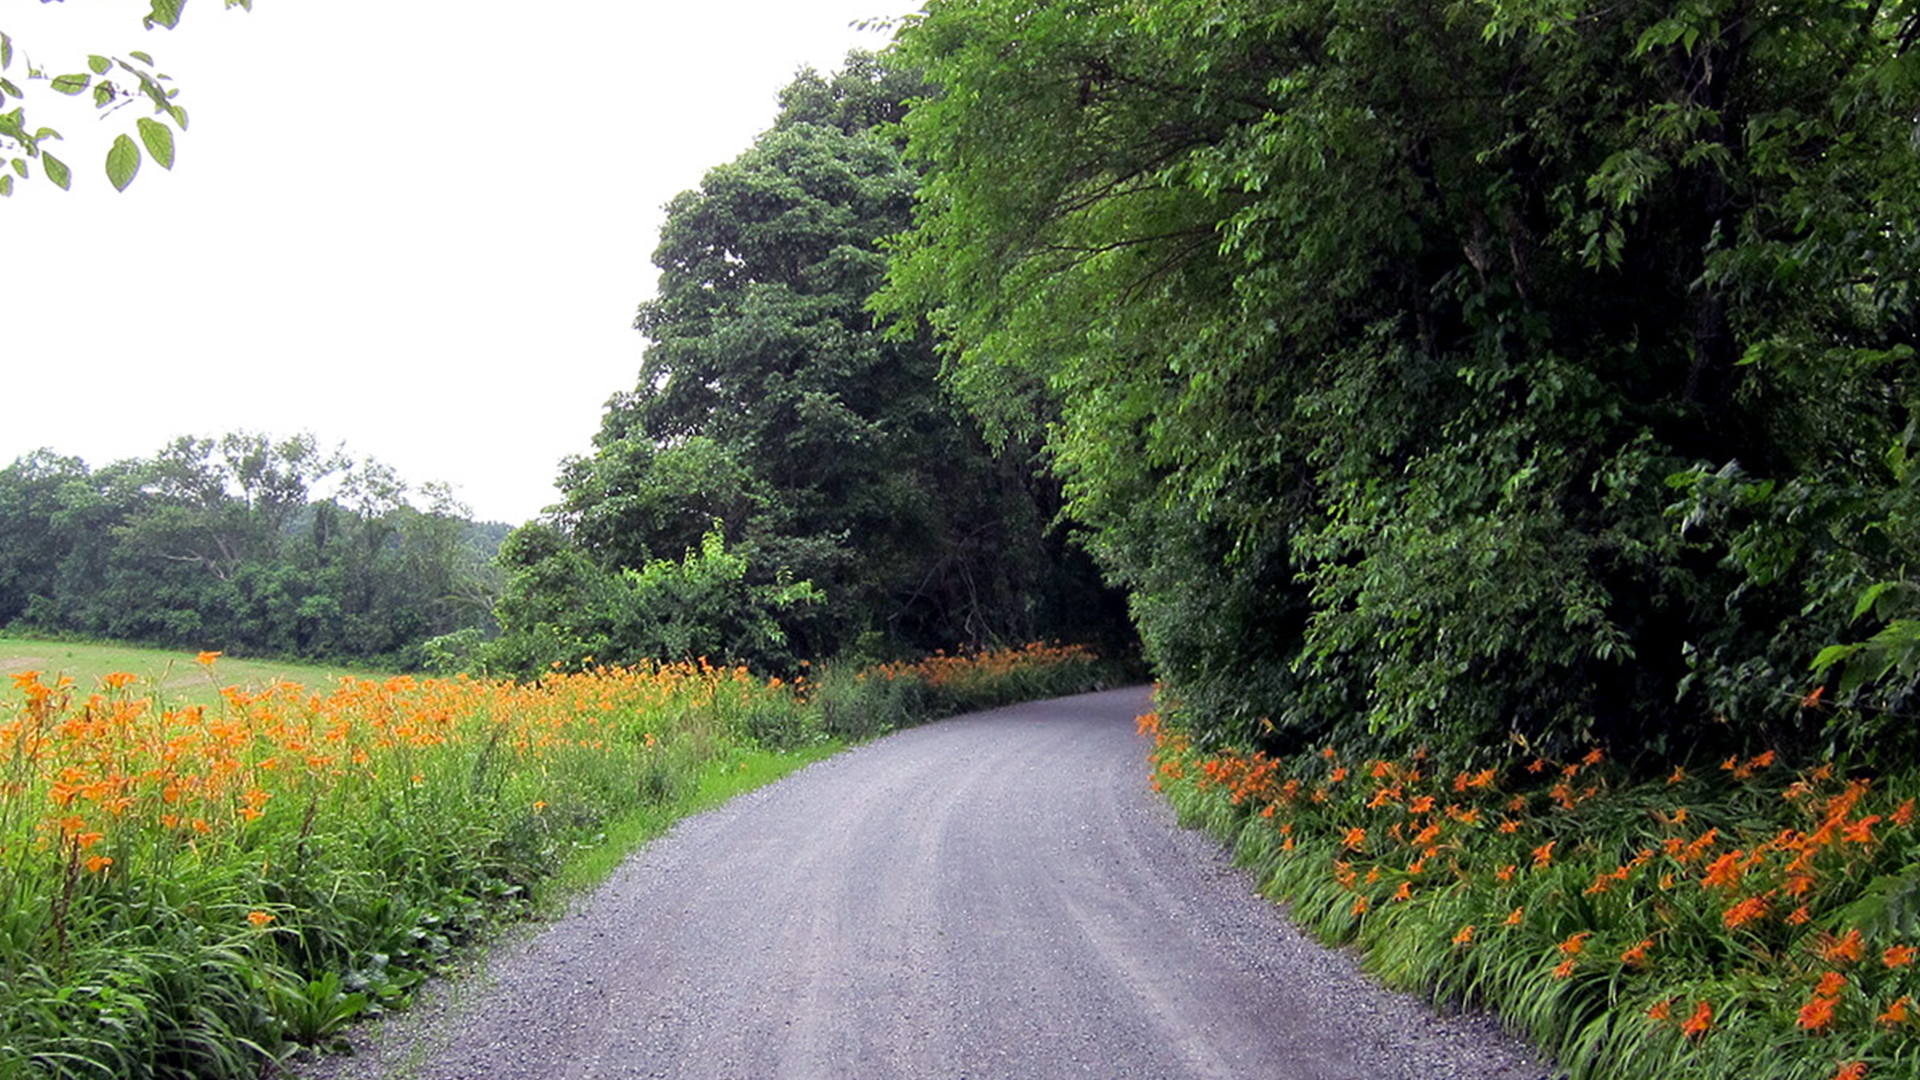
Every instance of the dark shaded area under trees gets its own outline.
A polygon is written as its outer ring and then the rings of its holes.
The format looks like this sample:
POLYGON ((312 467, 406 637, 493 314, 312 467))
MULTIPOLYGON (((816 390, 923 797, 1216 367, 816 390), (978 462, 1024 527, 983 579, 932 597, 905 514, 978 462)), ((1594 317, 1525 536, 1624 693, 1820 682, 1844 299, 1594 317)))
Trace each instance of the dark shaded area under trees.
POLYGON ((427 485, 410 501, 407 485, 387 466, 324 450, 310 434, 281 440, 241 431, 217 439, 179 438, 151 458, 117 461, 97 469, 47 449, 26 455, 0 471, 0 628, 125 640, 163 646, 419 668, 429 661, 427 641, 462 629, 478 636, 489 629, 498 576, 490 561, 506 527, 472 522, 442 487, 427 485))

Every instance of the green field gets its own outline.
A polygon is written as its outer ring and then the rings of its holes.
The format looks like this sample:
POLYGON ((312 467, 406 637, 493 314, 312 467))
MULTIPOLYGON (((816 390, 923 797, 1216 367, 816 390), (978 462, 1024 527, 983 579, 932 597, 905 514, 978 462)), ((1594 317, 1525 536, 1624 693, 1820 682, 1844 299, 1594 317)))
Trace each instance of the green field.
POLYGON ((212 704, 222 687, 238 685, 254 690, 284 680, 315 688, 330 688, 340 677, 385 678, 393 674, 338 665, 319 665, 280 660, 219 657, 210 671, 190 652, 156 649, 113 643, 71 642, 0 636, 0 676, 31 670, 42 672, 42 681, 49 683, 63 675, 71 678, 77 686, 91 691, 108 673, 127 672, 139 677, 139 686, 169 704, 212 704))

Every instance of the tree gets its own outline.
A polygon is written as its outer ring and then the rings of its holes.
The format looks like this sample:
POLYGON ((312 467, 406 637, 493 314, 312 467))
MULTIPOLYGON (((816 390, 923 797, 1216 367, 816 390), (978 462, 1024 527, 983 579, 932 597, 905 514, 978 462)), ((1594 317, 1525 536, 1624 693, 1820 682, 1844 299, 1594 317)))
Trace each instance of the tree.
POLYGON ((0 471, 0 627, 23 615, 34 597, 49 588, 65 551, 55 521, 66 505, 69 485, 84 484, 88 474, 83 461, 43 450, 22 457, 0 471))
MULTIPOLYGON (((97 111, 111 113, 142 99, 152 106, 153 117, 137 117, 133 129, 139 140, 124 132, 116 135, 105 156, 105 170, 115 189, 124 191, 132 182, 143 160, 142 150, 163 168, 172 169, 175 152, 173 127, 185 132, 189 115, 177 102, 179 91, 166 85, 171 79, 157 70, 152 56, 136 49, 125 56, 89 55, 84 70, 55 75, 29 61, 24 72, 27 81, 48 81, 50 90, 69 97, 89 95, 97 111)), ((12 67, 16 44, 10 36, 0 31, 0 110, 4 110, 9 97, 15 100, 14 109, 0 112, 0 153, 11 173, 0 172, 0 196, 12 195, 15 176, 28 179, 36 160, 43 175, 62 190, 71 187, 71 169, 42 144, 63 138, 56 129, 31 125, 26 113, 27 93, 7 76, 12 67)), ((176 27, 187 0, 150 0, 150 9, 144 20, 146 27, 176 27)), ((225 0, 225 6, 251 10, 252 0, 225 0)))
POLYGON ((497 674, 536 675, 552 668, 573 669, 592 663, 633 663, 642 660, 696 660, 748 665, 760 670, 792 670, 795 661, 783 623, 795 609, 823 599, 810 583, 783 580, 763 584, 750 579, 748 559, 728 548, 719 530, 710 531, 682 560, 652 559, 636 567, 606 568, 598 565, 547 526, 536 522, 517 529, 502 552, 504 562, 516 568, 497 609, 503 635, 480 651, 481 666, 497 674))
POLYGON ((1904 558, 1878 538, 1898 468, 1883 465, 1911 425, 1917 161, 1911 107, 1920 96, 1920 5, 1903 4, 1413 3, 1049 3, 947 0, 902 34, 899 59, 940 88, 905 119, 911 155, 928 170, 913 234, 900 246, 882 304, 899 317, 922 313, 949 342, 956 384, 979 413, 1014 431, 1042 431, 1108 570, 1128 585, 1149 652, 1203 735, 1258 737, 1273 743, 1440 744, 1466 755, 1518 744, 1549 751, 1594 738, 1659 752, 1713 739, 1786 741, 1818 738, 1825 719, 1802 711, 1807 665, 1870 582, 1904 579, 1904 558))
POLYGON ((918 80, 857 52, 832 80, 804 71, 783 94, 781 119, 738 159, 710 170, 699 187, 672 200, 655 260, 662 272, 657 296, 640 307, 635 326, 651 340, 634 390, 611 400, 591 456, 567 462, 560 480, 564 500, 506 554, 512 579, 501 623, 509 628, 543 624, 516 608, 541 609, 548 586, 606 599, 593 580, 669 563, 705 544, 714 527, 758 588, 806 581, 825 599, 781 609, 781 632, 797 656, 831 655, 851 648, 880 653, 982 644, 1063 626, 1062 608, 1102 609, 1091 573, 1065 577, 1087 593, 1043 584, 1074 557, 1046 534, 1049 492, 1018 443, 994 450, 937 381, 938 360, 928 337, 889 339, 864 307, 886 266, 880 241, 907 224, 916 177, 880 124, 899 117, 918 80))

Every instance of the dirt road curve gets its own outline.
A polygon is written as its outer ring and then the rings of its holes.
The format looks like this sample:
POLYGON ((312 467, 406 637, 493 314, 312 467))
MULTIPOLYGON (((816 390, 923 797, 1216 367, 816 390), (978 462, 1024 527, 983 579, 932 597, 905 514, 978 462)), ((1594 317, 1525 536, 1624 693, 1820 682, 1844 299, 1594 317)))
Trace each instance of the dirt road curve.
POLYGON ((943 1078, 947 1080, 1253 1078, 1262 1080, 1535 1079, 1547 1072, 1485 1021, 1445 1020, 1365 982, 1349 959, 1311 946, 1201 837, 1180 831, 1152 791, 1132 719, 1149 705, 1145 692, 1131 689, 1009 708, 904 732, 827 761, 680 826, 640 854, 568 918, 496 957, 486 976, 361 1041, 361 1053, 301 1070, 331 1080, 405 1076, 431 1080, 943 1078))

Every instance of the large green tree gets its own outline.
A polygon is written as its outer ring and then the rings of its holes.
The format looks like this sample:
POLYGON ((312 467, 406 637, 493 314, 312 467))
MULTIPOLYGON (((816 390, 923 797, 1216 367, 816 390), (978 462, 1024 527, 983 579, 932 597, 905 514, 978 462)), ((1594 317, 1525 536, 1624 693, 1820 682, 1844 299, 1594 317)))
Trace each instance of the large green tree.
POLYGON ((865 306, 884 274, 883 238, 907 226, 917 177, 883 125, 899 117, 919 82, 856 52, 831 80, 806 71, 783 93, 779 121, 744 153, 671 202, 655 260, 661 270, 657 295, 641 306, 635 326, 650 339, 636 388, 610 402, 592 454, 566 463, 560 482, 565 498, 537 528, 561 542, 520 543, 509 550, 522 587, 510 590, 504 621, 512 637, 515 605, 537 606, 542 580, 618 574, 681 558, 715 528, 760 586, 808 581, 824 599, 786 609, 779 616, 787 650, 801 656, 931 649, 1089 629, 1103 614, 1097 581, 1046 529, 1057 501, 1019 443, 992 449, 938 381, 938 357, 926 335, 887 338, 865 306))
POLYGON ((1167 685, 1205 731, 1293 743, 1323 739, 1549 747, 1591 737, 1657 750, 1708 738, 1814 738, 1826 719, 1800 708, 1817 645, 1842 633, 1855 589, 1904 576, 1903 525, 1874 507, 1904 479, 1914 370, 1919 5, 1850 2, 1317 2, 936 0, 902 38, 899 58, 941 88, 906 118, 912 155, 929 170, 914 231, 895 263, 887 308, 926 315, 951 344, 958 383, 976 409, 1016 430, 1043 430, 1109 570, 1131 589, 1138 622, 1167 685))

